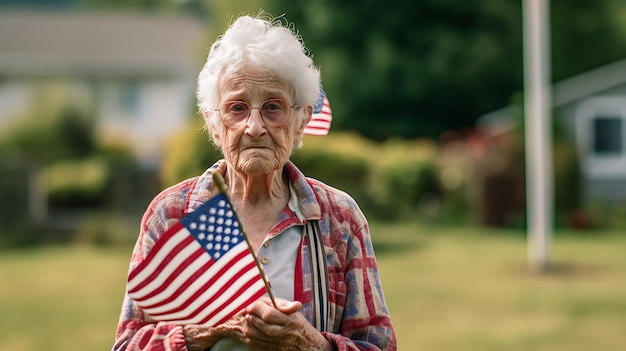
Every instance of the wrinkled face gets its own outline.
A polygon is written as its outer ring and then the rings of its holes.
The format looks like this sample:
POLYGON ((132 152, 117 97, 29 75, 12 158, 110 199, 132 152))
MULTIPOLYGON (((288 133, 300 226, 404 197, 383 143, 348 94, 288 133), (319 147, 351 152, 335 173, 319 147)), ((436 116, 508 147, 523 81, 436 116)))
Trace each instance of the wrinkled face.
MULTIPOLYGON (((301 141, 302 133, 311 113, 311 107, 288 107, 290 115, 283 125, 270 125, 262 116, 260 107, 267 101, 271 99, 282 99, 287 101, 289 105, 294 105, 292 88, 289 84, 271 77, 265 73, 250 69, 243 71, 227 74, 221 78, 219 87, 220 97, 218 108, 229 102, 242 102, 246 104, 236 104, 234 108, 239 108, 246 105, 252 108, 249 115, 245 121, 234 126, 226 126, 219 114, 215 112, 213 117, 207 120, 214 142, 221 150, 225 159, 239 172, 249 175, 264 174, 281 168, 287 161, 294 147, 301 141)), ((268 109, 274 109, 273 105, 269 105, 268 109)))

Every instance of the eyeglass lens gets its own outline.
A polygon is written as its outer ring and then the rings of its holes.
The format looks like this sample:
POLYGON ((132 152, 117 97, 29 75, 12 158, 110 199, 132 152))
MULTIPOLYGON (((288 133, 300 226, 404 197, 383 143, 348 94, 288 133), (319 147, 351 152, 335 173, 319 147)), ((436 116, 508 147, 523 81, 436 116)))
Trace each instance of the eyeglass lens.
POLYGON ((242 101, 232 101, 224 103, 219 110, 220 117, 225 125, 229 127, 234 127, 242 125, 248 118, 252 109, 259 109, 264 122, 272 126, 280 126, 284 124, 289 117, 291 112, 291 107, 287 101, 282 99, 271 99, 266 101, 259 107, 252 107, 242 101))

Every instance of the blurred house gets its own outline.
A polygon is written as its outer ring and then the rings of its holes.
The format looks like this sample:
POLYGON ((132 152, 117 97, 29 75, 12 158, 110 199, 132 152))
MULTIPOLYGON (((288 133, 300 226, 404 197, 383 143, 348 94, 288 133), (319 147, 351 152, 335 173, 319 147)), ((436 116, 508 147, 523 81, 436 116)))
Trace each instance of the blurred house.
POLYGON ((201 67, 201 59, 208 44, 204 40, 204 26, 193 18, 169 15, 94 13, 59 11, 11 10, 3 9, 0 13, 0 128, 41 99, 41 91, 56 91, 49 86, 57 86, 68 104, 89 105, 92 112, 97 135, 101 138, 122 141, 130 146, 146 165, 155 165, 160 159, 163 142, 195 114, 194 96, 196 76, 201 67))
MULTIPOLYGON (((587 201, 626 202, 626 59, 587 72, 558 83, 553 86, 553 111, 557 123, 562 126, 566 135, 576 144, 582 175, 583 198, 587 201)), ((519 123, 520 119, 515 116, 517 107, 512 105, 482 116, 479 120, 479 125, 485 128, 507 129, 519 123)))

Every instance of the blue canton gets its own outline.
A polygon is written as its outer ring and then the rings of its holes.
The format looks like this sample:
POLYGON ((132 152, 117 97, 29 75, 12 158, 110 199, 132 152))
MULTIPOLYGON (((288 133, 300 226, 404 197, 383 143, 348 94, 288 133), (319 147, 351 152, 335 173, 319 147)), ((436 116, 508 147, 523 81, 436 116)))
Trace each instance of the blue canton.
POLYGON ((313 113, 316 114, 318 114, 322 112, 323 107, 324 103, 325 93, 321 87, 320 89, 320 94, 318 98, 315 102, 314 105, 314 109, 313 113))
POLYGON ((192 235, 215 261, 222 257, 226 252, 244 240, 241 232, 239 228, 239 224, 227 200, 223 194, 218 194, 190 214, 181 219, 182 224, 187 228, 192 235))

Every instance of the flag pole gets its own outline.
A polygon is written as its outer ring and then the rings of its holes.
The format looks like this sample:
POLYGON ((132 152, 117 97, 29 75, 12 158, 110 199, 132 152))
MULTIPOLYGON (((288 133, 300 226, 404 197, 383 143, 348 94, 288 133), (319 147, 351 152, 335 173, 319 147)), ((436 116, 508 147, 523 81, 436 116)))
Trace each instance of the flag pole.
POLYGON ((221 174, 216 171, 212 171, 212 178, 214 183, 217 187, 220 193, 224 195, 228 202, 233 212, 235 218, 239 224, 240 231, 245 240, 251 254, 260 273, 267 292, 274 307, 277 308, 277 305, 266 276, 261 266, 252 246, 244 229, 243 224, 239 218, 235 208, 232 203, 223 178, 221 174))
POLYGON ((539 273, 545 270, 548 263, 549 249, 552 225, 553 189, 553 175, 551 155, 550 118, 551 106, 550 75, 549 7, 549 0, 525 0, 523 7, 524 28, 525 114, 525 130, 527 190, 528 238, 528 259, 531 270, 539 273))

